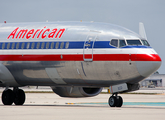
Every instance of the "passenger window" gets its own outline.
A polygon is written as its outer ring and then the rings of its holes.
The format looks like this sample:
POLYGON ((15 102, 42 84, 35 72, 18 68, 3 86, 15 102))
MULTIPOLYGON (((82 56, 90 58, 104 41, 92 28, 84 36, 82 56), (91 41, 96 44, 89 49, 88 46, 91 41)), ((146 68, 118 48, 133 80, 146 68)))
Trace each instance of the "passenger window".
POLYGON ((21 48, 24 49, 25 42, 24 44, 23 42, 21 48))
POLYGON ((6 48, 5 47, 5 43, 2 44, 2 49, 6 48))
POLYGON ((30 43, 27 43, 26 48, 29 49, 30 45, 30 43))
POLYGON ((16 44, 16 49, 19 49, 19 43, 16 44))
POLYGON ((67 42, 65 46, 65 47, 67 50, 69 46, 69 42, 67 42))
POLYGON ((140 41, 141 40, 127 40, 127 44, 130 45, 138 45, 136 46, 141 45, 142 45, 140 41))
POLYGON ((44 41, 41 46, 42 49, 44 49, 44 41))
POLYGON ((61 50, 64 46, 64 42, 62 42, 60 46, 61 50))
POLYGON ((125 40, 119 40, 119 47, 127 46, 126 45, 125 40))
POLYGON ((49 49, 49 42, 47 42, 46 45, 46 49, 49 49))
POLYGON ((7 44, 7 49, 11 48, 10 47, 10 43, 7 44))
POLYGON ((40 43, 38 41, 37 45, 37 49, 39 49, 40 43))
POLYGON ((15 45, 15 43, 12 43, 12 49, 14 49, 15 45))
POLYGON ((56 49, 58 49, 59 43, 58 41, 56 44, 56 49))
POLYGON ((52 42, 51 45, 51 49, 55 48, 54 47, 54 42, 52 42))
POLYGON ((34 49, 34 41, 31 46, 31 49, 34 49))
POLYGON ((142 40, 143 45, 147 46, 151 46, 150 45, 147 41, 148 40, 142 40))
POLYGON ((110 43, 112 45, 116 47, 118 47, 118 40, 114 39, 112 39, 110 43))

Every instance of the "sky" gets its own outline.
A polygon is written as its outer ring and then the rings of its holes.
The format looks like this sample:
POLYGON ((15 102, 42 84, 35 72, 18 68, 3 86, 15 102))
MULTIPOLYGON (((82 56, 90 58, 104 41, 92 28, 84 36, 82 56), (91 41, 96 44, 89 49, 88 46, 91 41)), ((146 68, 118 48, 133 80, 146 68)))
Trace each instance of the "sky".
POLYGON ((162 60, 162 65, 158 71, 161 74, 165 74, 165 36, 164 38, 165 32, 165 0, 0 0, 0 24, 7 20, 7 23, 30 22, 35 22, 58 21, 87 21, 102 22, 116 24, 127 28, 139 34, 139 22, 143 22, 144 24, 148 40, 150 44, 156 51, 160 56, 162 60))

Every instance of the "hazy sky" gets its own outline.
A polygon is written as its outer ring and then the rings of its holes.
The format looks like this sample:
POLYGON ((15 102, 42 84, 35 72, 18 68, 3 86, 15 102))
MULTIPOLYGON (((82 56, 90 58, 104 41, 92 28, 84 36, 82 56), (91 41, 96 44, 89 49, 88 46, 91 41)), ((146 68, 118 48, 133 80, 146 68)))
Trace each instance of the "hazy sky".
POLYGON ((103 22, 117 24, 138 33, 139 31, 138 26, 139 22, 143 22, 145 27, 148 40, 151 45, 158 53, 162 59, 162 66, 158 71, 163 74, 165 74, 165 36, 164 38, 165 32, 165 0, 0 0, 0 24, 7 20, 7 23, 20 22, 35 22, 56 21, 88 21, 103 22))

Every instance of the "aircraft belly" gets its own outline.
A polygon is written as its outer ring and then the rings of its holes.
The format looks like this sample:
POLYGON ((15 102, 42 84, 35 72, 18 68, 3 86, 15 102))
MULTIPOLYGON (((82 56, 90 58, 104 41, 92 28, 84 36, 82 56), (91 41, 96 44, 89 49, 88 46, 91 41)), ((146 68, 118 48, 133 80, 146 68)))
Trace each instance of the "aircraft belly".
POLYGON ((95 61, 91 62, 77 61, 6 61, 8 62, 3 62, 3 63, 9 70, 14 77, 18 84, 23 85, 34 85, 53 86, 60 85, 67 86, 65 85, 86 86, 95 86, 93 85, 107 86, 112 84, 116 84, 124 82, 128 82, 129 80, 136 79, 142 79, 138 77, 141 77, 138 71, 137 70, 135 62, 133 61, 132 60, 131 65, 129 61, 95 61))

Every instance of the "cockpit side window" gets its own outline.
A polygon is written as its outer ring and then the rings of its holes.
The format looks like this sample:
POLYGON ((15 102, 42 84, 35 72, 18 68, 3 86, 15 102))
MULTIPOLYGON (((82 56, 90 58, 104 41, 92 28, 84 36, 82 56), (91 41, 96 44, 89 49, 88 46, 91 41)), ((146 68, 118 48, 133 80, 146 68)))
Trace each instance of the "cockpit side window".
POLYGON ((118 40, 116 39, 112 39, 110 43, 112 45, 116 47, 118 47, 118 40))
POLYGON ((119 40, 119 47, 127 46, 126 45, 125 40, 119 40))
POLYGON ((147 41, 148 40, 141 40, 143 44, 143 45, 147 46, 151 46, 150 45, 147 41))
POLYGON ((139 41, 141 40, 127 40, 127 44, 130 45, 141 45, 143 44, 139 41))

